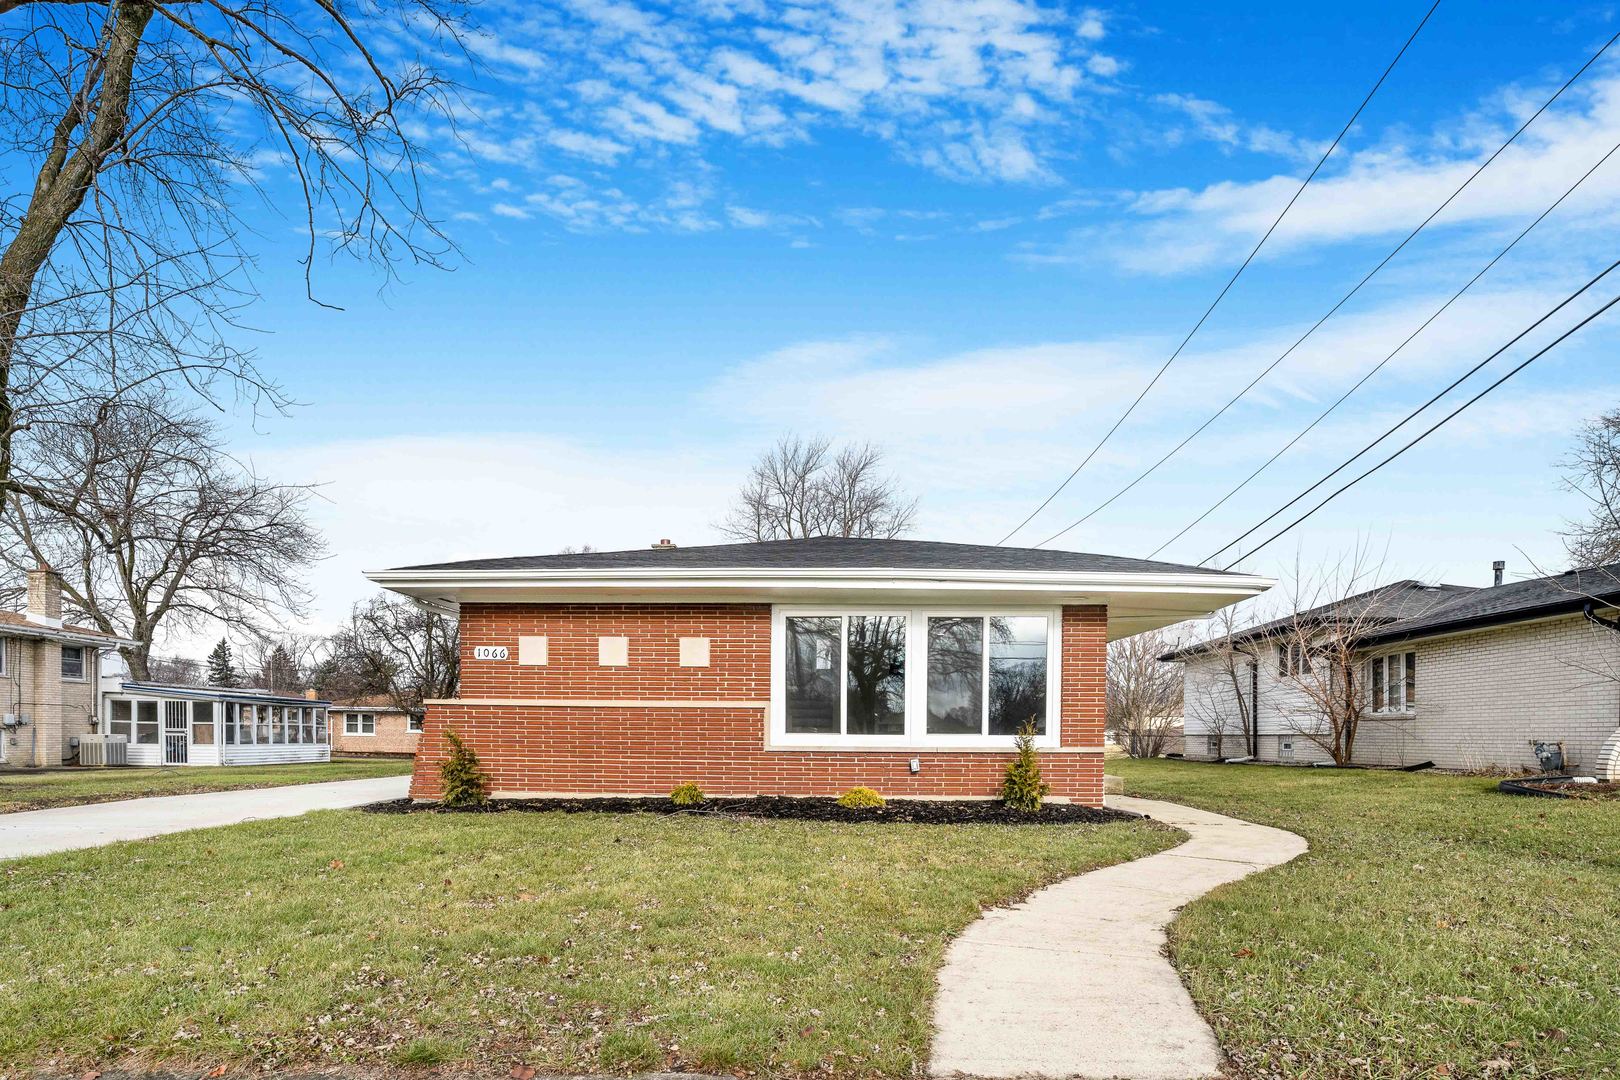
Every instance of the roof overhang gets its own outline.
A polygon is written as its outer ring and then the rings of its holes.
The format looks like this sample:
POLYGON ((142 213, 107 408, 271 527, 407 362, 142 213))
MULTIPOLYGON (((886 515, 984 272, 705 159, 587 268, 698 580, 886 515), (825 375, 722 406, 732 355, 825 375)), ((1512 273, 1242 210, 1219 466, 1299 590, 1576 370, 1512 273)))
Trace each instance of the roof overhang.
POLYGON ((119 680, 117 691, 111 692, 139 696, 166 697, 181 699, 252 703, 261 703, 313 707, 330 707, 332 702, 325 699, 313 699, 301 696, 266 692, 257 692, 247 689, 184 686, 131 680, 119 680))
POLYGON ((1207 616, 1222 607, 1257 595, 1275 584, 1271 578, 1223 573, 868 569, 774 569, 764 570, 736 569, 666 569, 384 570, 365 573, 372 582, 446 614, 456 614, 464 603, 858 603, 1055 605, 1060 604, 1107 604, 1111 639, 1207 616))
POLYGON ((138 646, 140 642, 130 639, 93 632, 82 632, 66 627, 54 627, 5 623, 0 625, 0 637, 7 637, 53 641, 65 644, 107 649, 138 646))

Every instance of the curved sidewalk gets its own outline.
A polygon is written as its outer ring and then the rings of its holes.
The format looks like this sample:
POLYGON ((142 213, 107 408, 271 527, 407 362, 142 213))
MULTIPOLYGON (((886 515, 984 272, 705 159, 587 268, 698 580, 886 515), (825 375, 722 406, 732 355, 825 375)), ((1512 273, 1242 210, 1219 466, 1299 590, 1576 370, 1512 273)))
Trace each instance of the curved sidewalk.
POLYGON ((1220 1048, 1164 953, 1166 927, 1181 907, 1217 886, 1291 860, 1306 851, 1307 843, 1296 834, 1166 802, 1110 795, 1108 805, 1148 816, 1186 831, 1191 839, 1172 850, 1073 877, 1040 891, 1018 906, 989 911, 953 942, 938 978, 931 1071, 934 1076, 1094 1078, 1098 1080, 1197 1080, 1218 1075, 1222 1060, 1220 1048))
POLYGON ((406 796, 410 776, 386 777, 144 798, 22 812, 0 815, 0 860, 92 847, 116 842, 261 819, 297 816, 314 810, 346 808, 406 796))

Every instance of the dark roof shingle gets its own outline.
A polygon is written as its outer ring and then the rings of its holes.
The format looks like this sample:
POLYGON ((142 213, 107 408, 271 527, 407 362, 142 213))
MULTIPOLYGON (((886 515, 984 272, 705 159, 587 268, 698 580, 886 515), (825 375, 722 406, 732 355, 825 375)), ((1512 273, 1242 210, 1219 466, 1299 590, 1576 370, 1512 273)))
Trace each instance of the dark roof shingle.
POLYGON ((975 570, 1226 574, 1209 568, 1101 554, 910 540, 827 538, 808 539, 481 559, 400 567, 395 569, 425 571, 719 569, 872 569, 975 570))
POLYGON ((1473 590, 1443 605, 1385 627, 1365 637, 1366 644, 1373 645, 1435 634, 1496 625, 1579 611, 1588 603, 1607 604, 1620 600, 1620 564, 1613 564, 1473 590))

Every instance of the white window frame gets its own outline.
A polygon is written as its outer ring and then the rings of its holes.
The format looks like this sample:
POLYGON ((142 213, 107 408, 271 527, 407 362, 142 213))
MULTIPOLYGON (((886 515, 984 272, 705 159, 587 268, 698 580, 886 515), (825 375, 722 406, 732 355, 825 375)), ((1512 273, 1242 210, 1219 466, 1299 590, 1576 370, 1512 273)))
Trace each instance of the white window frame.
POLYGON ((1409 716, 1415 714, 1415 704, 1406 700, 1406 657, 1411 656, 1415 658, 1415 650, 1408 649, 1369 658, 1364 669, 1364 676, 1367 680, 1368 711, 1376 715, 1388 715, 1409 716), (1385 703, 1380 707, 1372 697, 1372 668, 1382 666, 1385 703), (1399 686, 1399 705, 1390 704, 1395 700, 1394 689, 1399 686), (1398 672, 1398 677, 1392 681, 1392 672, 1398 672))
POLYGON ((424 731, 425 723, 425 716, 407 713, 406 716, 406 729, 407 733, 415 733, 419 734, 424 731))
MULTIPOLYGON (((1051 749, 1061 746, 1062 607, 998 606, 973 605, 900 607, 892 606, 772 605, 770 701, 767 749, 793 749, 814 748, 849 750, 892 748, 1006 750, 1015 747, 1014 736, 986 735, 932 735, 927 732, 927 623, 929 618, 954 617, 1038 616, 1047 619, 1047 710, 1045 733, 1035 738, 1035 747, 1051 749), (786 729, 786 620, 791 617, 834 617, 839 616, 897 616, 906 618, 905 732, 898 735, 859 735, 816 733, 789 733, 786 729)), ((847 642, 840 641, 839 664, 840 709, 845 708, 847 642)), ((984 706, 988 710, 989 682, 983 684, 984 706)), ((990 644, 987 638, 983 646, 988 659, 990 644)))
POLYGON ((345 711, 344 733, 345 737, 374 737, 376 733, 375 712, 345 711), (372 722, 372 731, 364 731, 363 720, 369 717, 372 722), (350 720, 354 722, 354 730, 350 730, 350 720))
POLYGON ((10 662, 9 658, 10 650, 9 646, 12 639, 8 638, 0 638, 0 677, 9 677, 10 662))
POLYGON ((65 671, 61 671, 60 677, 62 681, 78 683, 87 682, 89 678, 90 658, 90 650, 88 646, 67 644, 61 646, 59 661, 59 671, 62 666, 62 662, 70 649, 78 649, 80 658, 80 674, 76 676, 69 676, 65 671))

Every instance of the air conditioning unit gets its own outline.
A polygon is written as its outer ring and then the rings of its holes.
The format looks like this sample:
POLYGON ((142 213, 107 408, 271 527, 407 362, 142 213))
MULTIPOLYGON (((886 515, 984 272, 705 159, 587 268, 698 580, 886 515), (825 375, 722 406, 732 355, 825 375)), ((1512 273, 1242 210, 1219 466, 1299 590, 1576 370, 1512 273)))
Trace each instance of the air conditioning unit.
POLYGON ((128 735, 99 735, 93 734, 79 737, 79 763, 84 766, 124 766, 128 764, 128 735))

